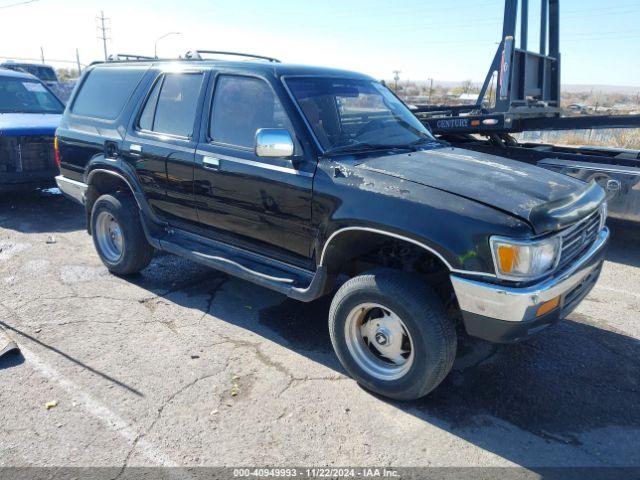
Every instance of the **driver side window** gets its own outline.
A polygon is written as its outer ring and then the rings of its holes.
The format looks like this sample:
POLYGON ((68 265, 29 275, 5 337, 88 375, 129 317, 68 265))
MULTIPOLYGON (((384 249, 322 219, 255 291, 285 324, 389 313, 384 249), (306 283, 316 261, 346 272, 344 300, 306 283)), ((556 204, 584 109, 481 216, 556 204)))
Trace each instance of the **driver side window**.
POLYGON ((287 129, 294 138, 293 129, 281 103, 269 85, 263 80, 257 78, 228 75, 221 75, 217 81, 215 89, 209 128, 209 136, 212 142, 247 149, 254 149, 256 130, 264 128, 278 128, 287 129))

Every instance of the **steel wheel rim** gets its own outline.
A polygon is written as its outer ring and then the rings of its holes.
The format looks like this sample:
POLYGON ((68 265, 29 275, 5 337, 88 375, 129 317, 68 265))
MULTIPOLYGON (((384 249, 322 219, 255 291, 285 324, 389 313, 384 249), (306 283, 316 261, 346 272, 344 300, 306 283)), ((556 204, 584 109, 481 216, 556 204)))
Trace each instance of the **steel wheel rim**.
POLYGON ((110 262, 115 263, 121 258, 124 250, 124 240, 121 228, 116 219, 108 211, 100 211, 96 220, 96 226, 94 234, 103 256, 110 262))
POLYGON ((404 376, 411 368, 415 358, 413 343, 409 332, 401 318, 387 307, 376 303, 363 303, 352 309, 347 317, 345 325, 345 340, 352 357, 358 365, 368 374, 379 380, 388 381, 396 380, 404 376))

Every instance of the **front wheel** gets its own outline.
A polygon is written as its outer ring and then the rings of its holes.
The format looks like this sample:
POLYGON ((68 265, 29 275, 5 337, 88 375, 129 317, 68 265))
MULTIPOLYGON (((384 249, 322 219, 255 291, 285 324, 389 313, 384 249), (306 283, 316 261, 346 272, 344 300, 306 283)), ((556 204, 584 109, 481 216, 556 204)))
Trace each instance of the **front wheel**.
POLYGON ((121 192, 117 192, 100 196, 93 206, 91 217, 91 230, 95 247, 102 261, 110 272, 120 275, 126 275, 136 273, 145 268, 153 257, 154 249, 147 241, 142 226, 138 208, 131 196, 121 192))
POLYGON ((353 278, 345 283, 337 292, 332 302, 329 317, 329 324, 332 343, 340 362, 350 375, 367 389, 392 399, 407 400, 419 398, 427 394, 440 384, 452 368, 457 346, 454 324, 447 316, 439 299, 429 287, 418 278, 403 272, 382 270, 353 278))

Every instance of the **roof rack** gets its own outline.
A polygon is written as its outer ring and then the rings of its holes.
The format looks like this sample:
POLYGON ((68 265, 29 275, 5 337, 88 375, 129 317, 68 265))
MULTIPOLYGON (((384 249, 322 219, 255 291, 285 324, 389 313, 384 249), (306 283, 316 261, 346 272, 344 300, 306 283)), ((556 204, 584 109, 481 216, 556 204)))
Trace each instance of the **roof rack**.
MULTIPOLYGON (((206 60, 202 56, 202 54, 236 56, 257 59, 275 63, 281 63, 280 60, 270 57, 236 52, 207 50, 193 50, 186 53, 184 57, 172 58, 159 58, 146 55, 122 53, 110 54, 105 63, 132 62, 167 61, 191 61, 206 60)), ((103 63, 106 61, 98 60, 91 63, 91 65, 103 63)))
POLYGON ((202 60, 202 54, 221 55, 237 56, 257 59, 264 60, 275 63, 281 63, 281 61, 275 58, 258 55, 235 52, 225 51, 203 50, 194 50, 186 53, 185 59, 190 60, 202 60))
POLYGON ((152 60, 156 60, 156 58, 151 56, 135 54, 119 53, 115 53, 117 54, 112 54, 108 56, 107 60, 108 62, 117 61, 128 61, 135 60, 139 61, 152 60))

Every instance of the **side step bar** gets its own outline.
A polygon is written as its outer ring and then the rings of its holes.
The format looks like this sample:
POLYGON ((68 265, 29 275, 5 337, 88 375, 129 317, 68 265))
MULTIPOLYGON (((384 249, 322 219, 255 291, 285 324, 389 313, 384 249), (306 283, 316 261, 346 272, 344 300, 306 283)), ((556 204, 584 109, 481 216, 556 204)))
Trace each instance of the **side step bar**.
POLYGON ((279 292, 299 301, 307 302, 317 299, 324 293, 327 276, 325 267, 321 266, 314 272, 299 268, 240 248, 183 231, 175 229, 156 241, 162 250, 187 258, 193 261, 242 279, 279 292))

